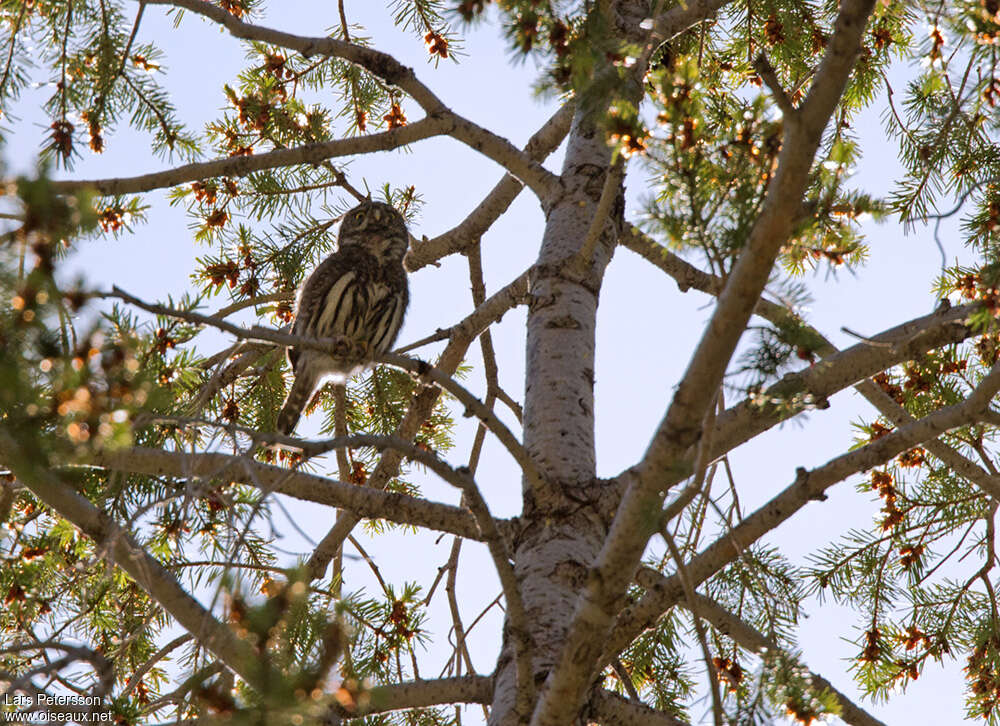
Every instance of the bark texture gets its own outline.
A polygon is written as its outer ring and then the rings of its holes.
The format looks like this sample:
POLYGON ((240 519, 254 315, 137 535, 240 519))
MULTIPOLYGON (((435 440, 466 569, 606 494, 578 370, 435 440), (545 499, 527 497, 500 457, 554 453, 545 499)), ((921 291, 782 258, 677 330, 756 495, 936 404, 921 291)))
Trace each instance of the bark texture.
MULTIPOLYGON (((534 682, 540 686, 557 662, 568 623, 589 570, 608 530, 597 506, 594 407, 596 316, 601 280, 623 226, 623 204, 619 178, 612 178, 614 201, 610 215, 596 222, 599 235, 592 254, 578 268, 574 264, 595 221, 600 199, 611 172, 611 151, 596 121, 602 103, 581 104, 574 117, 560 180, 562 187, 549 206, 540 253, 530 278, 523 444, 547 483, 543 489, 524 480, 524 511, 522 529, 515 543, 515 571, 521 588, 533 646, 534 682)), ((514 685, 516 675, 510 640, 505 634, 504 647, 497 668, 490 724, 526 723, 531 714, 516 713, 514 685)))

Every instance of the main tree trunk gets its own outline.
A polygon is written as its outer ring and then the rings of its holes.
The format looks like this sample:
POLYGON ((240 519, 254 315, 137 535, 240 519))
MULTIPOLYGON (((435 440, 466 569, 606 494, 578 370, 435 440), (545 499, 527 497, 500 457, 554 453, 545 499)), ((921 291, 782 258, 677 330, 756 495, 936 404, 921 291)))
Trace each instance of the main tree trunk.
MULTIPOLYGON (((538 261, 531 277, 527 335, 527 354, 524 417, 524 445, 551 486, 539 492, 524 484, 523 528, 514 544, 515 570, 522 590, 534 647, 534 678, 539 687, 557 660, 565 631, 588 572, 609 525, 598 515, 594 429, 595 324, 600 284, 621 227, 622 205, 616 189, 616 199, 582 281, 570 264, 588 234, 609 168, 611 155, 602 130, 597 127, 592 112, 578 111, 571 129, 562 174, 564 190, 547 211, 547 220, 538 261)), ((496 675, 491 724, 509 726, 531 715, 514 714, 515 670, 510 640, 506 636, 496 675)))

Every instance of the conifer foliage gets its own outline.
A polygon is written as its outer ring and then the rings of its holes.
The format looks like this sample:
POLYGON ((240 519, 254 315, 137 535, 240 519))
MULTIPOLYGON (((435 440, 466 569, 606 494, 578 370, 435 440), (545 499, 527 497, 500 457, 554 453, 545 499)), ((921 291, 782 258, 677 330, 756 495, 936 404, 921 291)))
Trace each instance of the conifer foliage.
MULTIPOLYGON (((123 725, 183 722, 532 725, 815 722, 834 717, 856 726, 879 724, 871 705, 895 697, 938 663, 964 672, 967 716, 1000 724, 1000 617, 995 522, 1000 496, 1000 328, 1000 2, 877 0, 385 0, 385 12, 429 62, 413 70, 352 17, 352 2, 318 3, 334 24, 307 37, 282 29, 279 0, 0 0, 0 131, 9 147, 23 143, 15 119, 33 83, 51 90, 37 174, 5 181, 0 258, 0 559, 0 711, 57 709, 80 724, 100 715, 123 725), (418 181, 360 175, 349 162, 417 146, 436 136, 495 162, 498 182, 455 228, 413 239, 405 262, 412 276, 446 258, 464 258, 471 292, 465 311, 441 306, 436 327, 346 384, 321 387, 307 412, 315 434, 300 440, 273 432, 288 380, 286 345, 327 349, 339 341, 298 339, 288 333, 297 285, 332 248, 343 212, 369 197, 392 204, 413 226, 426 212, 418 181), (697 344, 674 353, 689 362, 664 399, 643 401, 661 413, 644 455, 614 476, 597 477, 595 433, 595 325, 605 271, 612 255, 637 255, 662 272, 662 285, 712 300, 697 344), (840 350, 809 320, 810 286, 825 275, 862 275, 879 232, 867 219, 939 232, 954 220, 954 239, 927 308, 840 350), (505 39, 511 64, 527 63, 555 112, 523 148, 451 108, 434 75, 478 51, 463 38, 485 26, 505 39), (155 199, 186 209, 199 254, 188 291, 158 301, 127 285, 108 289, 74 277, 67 250, 122 243, 155 219, 155 199), (868 403, 852 448, 765 491, 752 509, 729 452, 791 419, 823 416, 851 386, 868 403), (246 54, 244 70, 211 97, 225 108, 203 129, 185 128, 161 46, 141 40, 144 20, 167 11, 182 28, 207 23, 246 54), (850 690, 812 671, 795 638, 802 615, 831 599, 856 616, 850 690), (827 493, 854 485, 857 502, 878 503, 877 517, 811 553, 782 551, 769 537, 784 524, 828 508, 827 493), (521 236, 537 260, 505 286, 486 287, 483 238, 522 193, 542 208, 545 223, 521 236), (496 658, 485 670, 466 636, 481 623, 455 588, 470 547, 488 555, 500 585, 490 606, 496 658), (385 578, 360 536, 399 541, 428 532, 449 543, 443 563, 416 563, 407 582, 385 578), (883 109, 884 137, 900 162, 888 194, 865 190, 853 173, 867 151, 857 119, 869 108, 883 109), (142 133, 159 171, 81 180, 80 161, 109 151, 126 131, 142 133), (516 518, 494 517, 481 455, 494 440, 517 466, 522 506, 516 518), (524 311, 525 380, 510 390, 490 329, 515 308, 524 311), (285 507, 295 499, 325 513, 326 528, 305 552, 287 553, 277 530, 297 525, 285 507), (365 564, 378 587, 364 589, 345 576, 345 556, 365 564), (476 426, 470 447, 454 446, 463 417, 476 426), (625 185, 640 206, 625 214, 625 185), (60 706, 42 705, 44 694, 67 697, 60 706), (546 161, 563 144, 561 167, 546 161)), ((640 310, 653 323, 671 312, 640 310)))

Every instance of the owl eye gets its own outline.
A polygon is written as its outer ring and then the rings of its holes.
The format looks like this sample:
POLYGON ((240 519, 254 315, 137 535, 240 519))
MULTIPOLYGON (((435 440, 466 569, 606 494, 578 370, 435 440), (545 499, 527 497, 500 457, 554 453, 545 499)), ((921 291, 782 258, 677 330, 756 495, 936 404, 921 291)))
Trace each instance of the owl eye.
POLYGON ((356 211, 352 216, 352 221, 358 222, 361 221, 365 214, 361 211, 356 211))

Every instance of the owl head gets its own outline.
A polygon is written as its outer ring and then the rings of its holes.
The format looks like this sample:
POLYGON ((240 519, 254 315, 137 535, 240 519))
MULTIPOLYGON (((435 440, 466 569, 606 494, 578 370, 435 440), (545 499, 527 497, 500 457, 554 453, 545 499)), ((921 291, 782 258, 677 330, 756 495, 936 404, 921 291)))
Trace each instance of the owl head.
POLYGON ((409 237, 403 216, 387 203, 365 201, 345 213, 339 232, 338 239, 339 247, 343 248, 352 245, 360 245, 380 259, 401 260, 408 249, 409 237))

